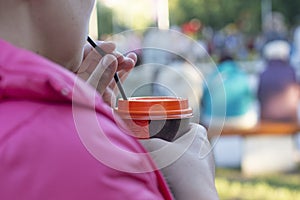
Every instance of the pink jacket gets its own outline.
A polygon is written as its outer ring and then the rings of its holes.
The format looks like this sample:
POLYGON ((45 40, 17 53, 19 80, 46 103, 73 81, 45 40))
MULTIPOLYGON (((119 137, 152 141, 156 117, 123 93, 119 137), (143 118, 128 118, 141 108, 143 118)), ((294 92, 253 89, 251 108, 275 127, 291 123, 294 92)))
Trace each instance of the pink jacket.
POLYGON ((112 114, 112 111, 95 92, 95 90, 80 80, 74 75, 63 68, 31 52, 17 48, 0 39, 0 200, 45 200, 49 199, 76 200, 84 200, 103 199, 107 200, 122 199, 138 200, 147 199, 151 200, 166 199, 172 199, 168 188, 160 173, 156 170, 152 171, 153 164, 139 143, 119 128, 118 118, 112 114))

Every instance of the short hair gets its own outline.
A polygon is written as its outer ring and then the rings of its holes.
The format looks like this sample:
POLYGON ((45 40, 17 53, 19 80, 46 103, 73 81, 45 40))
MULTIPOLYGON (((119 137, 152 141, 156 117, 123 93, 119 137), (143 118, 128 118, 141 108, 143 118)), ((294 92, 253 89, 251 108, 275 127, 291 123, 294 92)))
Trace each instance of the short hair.
POLYGON ((264 46, 263 50, 263 54, 265 58, 269 60, 274 59, 284 60, 288 60, 290 55, 290 49, 291 51, 290 45, 287 41, 281 40, 276 40, 269 42, 264 46))

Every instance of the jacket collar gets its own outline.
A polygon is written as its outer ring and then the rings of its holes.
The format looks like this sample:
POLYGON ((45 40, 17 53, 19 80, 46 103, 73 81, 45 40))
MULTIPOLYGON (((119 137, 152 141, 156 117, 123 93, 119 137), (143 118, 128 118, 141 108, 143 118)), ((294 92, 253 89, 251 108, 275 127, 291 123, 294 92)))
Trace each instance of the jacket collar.
POLYGON ((98 109, 104 106, 99 106, 104 103, 102 99, 94 89, 74 74, 66 69, 53 62, 30 51, 16 47, 0 39, 0 99, 23 99, 56 102, 70 102, 98 109))

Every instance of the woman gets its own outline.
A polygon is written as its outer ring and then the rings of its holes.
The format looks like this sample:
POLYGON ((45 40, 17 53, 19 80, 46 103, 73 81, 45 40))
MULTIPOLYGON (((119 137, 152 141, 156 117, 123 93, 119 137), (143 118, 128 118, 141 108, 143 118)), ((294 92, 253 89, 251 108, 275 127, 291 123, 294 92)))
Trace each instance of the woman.
MULTIPOLYGON (((117 126, 118 117, 114 117, 111 110, 92 86, 96 88, 106 102, 110 103, 112 98, 114 85, 112 81, 113 75, 118 70, 120 77, 133 68, 136 61, 136 54, 130 54, 124 57, 115 51, 115 45, 111 43, 100 43, 99 47, 108 53, 103 58, 89 47, 83 48, 86 42, 89 17, 94 4, 94 0, 14 0, 10 1, 0 0, 0 40, 0 154, 0 199, 31 199, 74 199, 173 199, 164 179, 153 163, 144 149, 137 140, 129 136, 117 126), (90 85, 86 84, 83 80, 87 81, 90 85)), ((201 181, 210 180, 207 184, 212 190, 215 199, 212 169, 211 161, 203 160, 209 170, 201 181)), ((206 133, 203 129, 196 134, 206 133)), ((176 185, 171 183, 170 187, 174 186, 177 193, 176 185)))
POLYGON ((264 48, 264 57, 266 60, 266 66, 264 71, 260 74, 257 95, 260 105, 260 114, 261 120, 275 121, 298 122, 299 89, 298 81, 297 81, 295 69, 289 64, 290 52, 290 45, 286 41, 280 40, 275 40, 266 44, 264 48))

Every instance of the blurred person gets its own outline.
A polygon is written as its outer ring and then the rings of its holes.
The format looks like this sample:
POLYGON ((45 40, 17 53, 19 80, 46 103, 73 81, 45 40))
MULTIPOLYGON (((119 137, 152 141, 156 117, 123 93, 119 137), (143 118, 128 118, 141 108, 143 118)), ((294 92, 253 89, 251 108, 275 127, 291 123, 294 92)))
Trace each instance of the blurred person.
POLYGON ((203 24, 202 23, 199 19, 195 18, 194 18, 189 21, 185 23, 181 26, 182 32, 184 34, 188 36, 189 37, 193 38, 194 40, 198 39, 198 35, 202 29, 203 28, 203 24))
POLYGON ((255 102, 254 95, 251 89, 247 74, 242 70, 226 47, 221 50, 221 54, 218 66, 209 76, 205 78, 206 83, 204 87, 202 101, 201 120, 206 126, 213 125, 223 125, 228 126, 244 128, 248 128, 254 126, 257 122, 257 113, 255 107, 255 102))
POLYGON ((288 30, 285 22, 285 18, 283 14, 279 12, 270 12, 265 18, 263 24, 263 28, 264 40, 265 44, 271 41, 276 40, 283 40, 287 38, 288 36, 288 30))
POLYGON ((102 42, 97 45, 108 53, 103 58, 89 46, 84 47, 87 36, 88 22, 95 0, 64 0, 50 1, 14 0, 10 1, 0 0, 0 26, 6 28, 0 29, 0 123, 0 198, 12 200, 26 199, 30 200, 69 199, 173 199, 173 194, 176 199, 218 199, 214 184, 214 165, 211 153, 201 160, 197 156, 199 148, 210 149, 205 130, 200 125, 192 124, 190 131, 173 143, 166 142, 158 139, 145 141, 145 146, 150 149, 158 145, 167 145, 173 149, 185 152, 179 159, 162 169, 162 175, 139 142, 117 126, 118 117, 112 115, 112 110, 104 101, 110 104, 114 96, 113 90, 114 86, 113 77, 117 70, 121 78, 132 69, 136 61, 136 54, 130 54, 123 56, 115 50, 116 46, 112 43, 102 42), (183 150, 182 143, 187 139, 193 141, 189 148, 183 150), (147 155, 142 157, 136 154, 147 155))
MULTIPOLYGON (((142 52, 142 56, 143 64, 155 63, 163 65, 166 65, 170 63, 172 58, 172 54, 169 51, 165 50, 171 47, 169 46, 174 44, 169 42, 173 39, 169 37, 171 34, 170 30, 162 30, 154 28, 148 28, 144 34, 144 38, 142 42, 142 47, 144 48, 142 52)), ((174 47, 172 46, 171 46, 172 49, 174 47)))
POLYGON ((230 55, 232 55, 235 59, 240 60, 241 60, 245 59, 248 55, 248 54, 245 43, 245 38, 244 36, 237 25, 238 24, 231 23, 224 27, 224 31, 226 34, 225 41, 224 39, 224 44, 226 47, 227 51, 230 51, 230 55))
POLYGON ((299 94, 299 88, 295 70, 289 63, 290 47, 289 43, 283 40, 275 40, 268 43, 264 46, 263 53, 264 57, 266 61, 266 67, 264 71, 260 74, 257 95, 260 105, 260 116, 261 120, 283 121, 298 122, 297 112, 298 114, 299 94))
POLYGON ((300 25, 298 25, 294 31, 293 36, 293 46, 291 54, 291 58, 290 58, 292 66, 295 67, 297 73, 298 72, 299 74, 300 66, 300 25))

